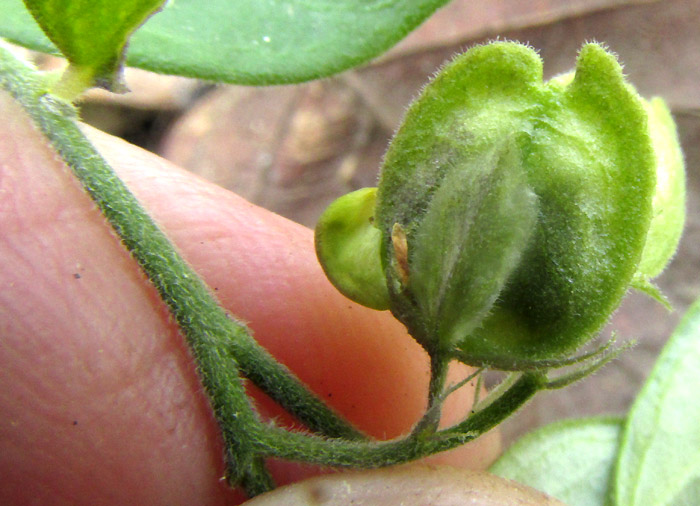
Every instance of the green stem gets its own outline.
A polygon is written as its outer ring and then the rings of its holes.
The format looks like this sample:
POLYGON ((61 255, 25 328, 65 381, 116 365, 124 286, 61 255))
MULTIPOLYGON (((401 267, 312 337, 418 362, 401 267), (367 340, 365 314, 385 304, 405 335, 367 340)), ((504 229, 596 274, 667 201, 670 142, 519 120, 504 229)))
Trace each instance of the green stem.
POLYGON ((482 367, 481 368, 475 369, 473 373, 461 380, 457 383, 449 386, 443 393, 443 399, 445 399, 450 395, 461 388, 469 382, 478 377, 477 384, 475 390, 472 408, 472 412, 479 401, 479 394, 483 385, 482 382, 483 374, 486 368, 482 367))
POLYGON ((342 438, 350 440, 367 440, 366 436, 356 429, 299 382, 287 368, 282 365, 254 340, 246 334, 243 338, 229 341, 228 345, 238 361, 241 372, 265 393, 293 415, 311 431, 332 438, 342 438))
POLYGON ((253 379, 274 378, 274 381, 261 381, 261 388, 277 400, 303 423, 330 437, 349 436, 357 439, 362 437, 358 431, 328 408, 282 365, 278 363, 253 340, 245 326, 231 318, 218 304, 205 284, 179 255, 168 239, 158 228, 128 189, 80 131, 75 120, 75 112, 71 105, 47 94, 45 82, 41 76, 0 46, 0 86, 9 92, 25 109, 80 181, 154 285, 178 322, 193 353, 203 385, 208 395, 223 434, 227 450, 228 472, 232 482, 251 483, 249 493, 257 493, 271 484, 271 479, 264 473, 251 445, 261 422, 249 401, 239 374, 239 360, 244 363, 240 368, 253 379))
POLYGON ((93 69, 86 67, 81 67, 71 63, 63 72, 57 81, 52 87, 50 92, 58 97, 70 102, 74 102, 86 91, 94 85, 94 76, 93 69))
MULTIPOLYGON (((475 399, 472 409, 473 413, 477 412, 486 408, 494 401, 499 398, 515 384, 520 379, 522 375, 521 373, 509 372, 503 380, 490 390, 484 399, 475 399)), ((483 384, 482 381, 481 384, 477 384, 477 395, 483 384)))
POLYGON ((443 354, 430 354, 431 373, 428 392, 428 406, 424 415, 414 428, 413 434, 421 434, 424 436, 433 433, 437 430, 440 420, 442 412, 442 405, 445 399, 444 390, 447 374, 449 367, 449 360, 445 358, 443 354))
POLYGON ((429 408, 442 404, 445 384, 449 367, 449 360, 443 355, 439 356, 431 356, 430 365, 431 363, 431 377, 429 385, 428 402, 429 408))
MULTIPOLYGON (((534 371, 522 374, 482 409, 451 428, 439 431, 429 423, 427 432, 415 433, 404 439, 385 442, 368 441, 306 389, 303 384, 253 340, 245 326, 234 320, 219 306, 206 285, 179 256, 165 235, 160 231, 126 187, 77 127, 73 106, 46 93, 46 82, 0 46, 0 86, 10 92, 25 109, 84 186, 156 288, 176 319, 192 351, 202 383, 208 395, 225 442, 227 473, 230 483, 242 485, 249 495, 257 495, 275 486, 262 459, 269 456, 329 466, 372 468, 406 462, 458 446, 486 432, 510 415, 539 390, 547 386, 546 374, 534 371), (311 434, 288 432, 272 424, 263 424, 247 396, 241 376, 243 372, 306 424, 322 433, 323 437, 311 434)), ((433 360, 429 397, 439 419, 439 407, 443 399, 447 361, 433 360)))
POLYGON ((289 433, 277 428, 271 428, 259 435, 258 443, 261 451, 269 456, 312 463, 326 466, 356 468, 375 468, 404 463, 454 448, 472 440, 494 427, 511 415, 538 391, 546 386, 546 376, 542 373, 535 372, 524 374, 501 396, 483 410, 466 418, 463 422, 425 437, 415 433, 406 438, 384 442, 360 442, 336 440, 323 440, 317 436, 298 433, 289 433))

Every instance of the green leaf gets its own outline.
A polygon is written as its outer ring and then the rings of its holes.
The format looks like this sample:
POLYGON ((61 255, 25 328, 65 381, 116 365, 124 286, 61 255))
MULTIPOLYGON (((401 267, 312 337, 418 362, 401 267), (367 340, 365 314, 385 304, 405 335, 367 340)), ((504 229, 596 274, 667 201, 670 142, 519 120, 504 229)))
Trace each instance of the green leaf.
POLYGON ((119 77, 124 48, 131 33, 151 15, 159 9, 164 0, 25 0, 25 4, 44 32, 71 64, 62 85, 79 91, 95 84, 110 89, 120 88, 119 77))
POLYGON ((646 383, 637 397, 630 411, 623 434, 614 482, 616 503, 621 506, 654 506, 682 504, 685 499, 693 499, 689 504, 698 504, 700 500, 700 403, 698 399, 698 387, 700 383, 700 299, 688 311, 664 348, 646 383))
MULTIPOLYGON (((215 81, 255 85, 299 82, 333 74, 368 61, 390 48, 449 0, 206 0, 174 0, 167 3, 162 12, 152 18, 132 37, 126 64, 158 72, 202 78, 215 81)), ((19 0, 0 0, 0 36, 31 48, 50 52, 55 50, 36 26, 19 0)))
POLYGON ((700 469, 697 469, 694 477, 686 480, 686 483, 678 494, 674 497, 672 502, 673 506, 697 506, 700 495, 700 469))
POLYGON ((490 468, 490 472, 505 478, 511 479, 539 490, 558 499, 571 506, 601 506, 605 504, 622 428, 623 419, 615 418, 590 418, 584 419, 568 420, 551 424, 526 435, 509 448, 497 462, 490 468))

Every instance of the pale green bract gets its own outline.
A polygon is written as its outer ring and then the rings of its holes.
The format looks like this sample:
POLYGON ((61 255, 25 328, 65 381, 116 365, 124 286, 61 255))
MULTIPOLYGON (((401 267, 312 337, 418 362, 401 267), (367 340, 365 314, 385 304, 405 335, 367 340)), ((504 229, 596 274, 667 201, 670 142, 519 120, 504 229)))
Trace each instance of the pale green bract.
MULTIPOLYGON (((376 205, 366 225, 377 231, 363 247, 362 261, 346 249, 360 248, 361 238, 340 235, 317 250, 330 280, 352 299, 364 304, 363 285, 372 296, 372 307, 389 308, 431 355, 455 358, 472 365, 521 370, 563 364, 600 330, 632 284, 656 295, 649 280, 663 269, 675 250, 683 224, 684 190, 682 157, 670 115, 660 98, 648 103, 625 80, 617 59, 597 43, 583 46, 573 74, 542 82, 542 63, 535 51, 518 43, 498 42, 473 48, 446 66, 411 106, 386 155, 379 182, 376 205), (354 260, 344 263, 334 252, 333 242, 343 243, 343 256, 354 260), (380 286, 386 286, 386 300, 376 300, 380 286)), ((326 236, 329 223, 325 214, 317 225, 317 236, 326 236)))

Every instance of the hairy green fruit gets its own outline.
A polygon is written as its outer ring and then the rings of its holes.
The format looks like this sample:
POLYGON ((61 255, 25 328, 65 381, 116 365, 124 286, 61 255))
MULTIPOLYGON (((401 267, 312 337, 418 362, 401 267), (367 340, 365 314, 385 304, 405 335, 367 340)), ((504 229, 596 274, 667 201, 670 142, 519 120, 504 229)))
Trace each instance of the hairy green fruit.
POLYGON ((326 273, 338 290, 349 298, 372 309, 385 310, 389 308, 389 298, 384 275, 380 261, 380 251, 381 235, 379 229, 374 226, 374 214, 377 188, 364 188, 343 196, 332 203, 324 212, 319 221, 315 231, 315 245, 317 254, 326 273))
MULTIPOLYGON (((561 364, 600 330, 632 284, 654 294, 649 278, 659 274, 675 250, 683 223, 683 162, 671 118, 660 99, 647 104, 625 80, 616 58, 596 43, 582 47, 574 73, 542 83, 542 61, 532 49, 516 43, 500 42, 474 48, 454 60, 429 84, 409 110, 386 155, 378 189, 374 224, 379 232, 380 263, 392 312, 432 355, 457 358, 468 364, 518 370, 561 364)), ((371 268, 369 262, 343 272, 350 279, 371 268)), ((321 258, 331 279, 339 277, 326 258, 321 258)), ((359 282, 353 292, 362 292, 359 282)))

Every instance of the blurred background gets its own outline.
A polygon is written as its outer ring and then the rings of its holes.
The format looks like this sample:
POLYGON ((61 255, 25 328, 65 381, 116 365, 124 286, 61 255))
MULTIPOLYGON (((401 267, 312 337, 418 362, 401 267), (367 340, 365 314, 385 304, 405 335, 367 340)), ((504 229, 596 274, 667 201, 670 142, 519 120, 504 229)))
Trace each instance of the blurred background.
MULTIPOLYGON (((333 78, 300 85, 265 88, 222 86, 128 69, 125 78, 132 92, 122 96, 92 91, 81 105, 84 121, 152 151, 275 212, 312 228, 326 204, 344 193, 365 186, 374 186, 383 153, 408 104, 435 72, 454 55, 475 44, 497 38, 525 42, 537 49, 544 60, 546 78, 573 68, 578 49, 586 40, 604 42, 622 61, 628 77, 645 97, 663 96, 674 112, 685 153, 688 179, 686 231, 675 260, 658 281, 675 308, 672 313, 642 294, 631 292, 609 325, 621 340, 636 339, 639 344, 592 378, 563 390, 541 394, 503 428, 507 443, 533 428, 561 418, 586 415, 624 413, 651 368, 659 350, 689 304, 700 294, 700 0, 454 0, 387 54, 366 67, 346 72, 333 78)), ((45 58, 42 65, 49 67, 56 62, 45 58)))

